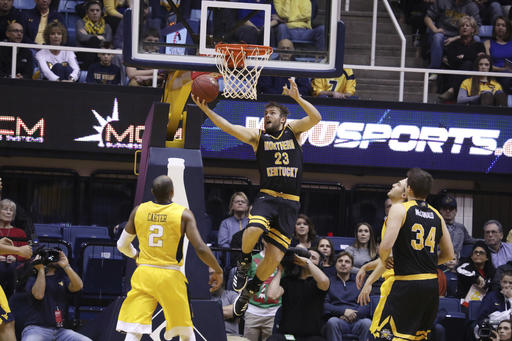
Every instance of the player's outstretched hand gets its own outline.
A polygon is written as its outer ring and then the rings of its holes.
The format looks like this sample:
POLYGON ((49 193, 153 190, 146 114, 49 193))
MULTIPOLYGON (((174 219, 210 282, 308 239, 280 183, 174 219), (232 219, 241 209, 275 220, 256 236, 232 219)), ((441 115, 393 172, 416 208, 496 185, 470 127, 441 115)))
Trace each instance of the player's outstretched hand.
POLYGON ((214 292, 218 290, 222 284, 223 282, 223 273, 219 273, 215 272, 214 273, 210 275, 210 279, 208 284, 210 285, 210 292, 214 292))
POLYGON ((205 100, 201 100, 201 99, 197 97, 192 94, 191 93, 191 97, 194 102, 201 110, 205 111, 209 109, 209 108, 205 100))
POLYGON ((301 96, 298 90, 297 83, 296 85, 294 77, 291 77, 287 80, 289 80, 290 86, 289 87, 285 86, 287 85, 283 86, 283 94, 291 97, 295 100, 298 100, 300 97, 301 96))
POLYGON ((357 299, 357 303, 361 305, 361 306, 366 305, 370 302, 370 295, 372 287, 371 285, 364 285, 357 299))

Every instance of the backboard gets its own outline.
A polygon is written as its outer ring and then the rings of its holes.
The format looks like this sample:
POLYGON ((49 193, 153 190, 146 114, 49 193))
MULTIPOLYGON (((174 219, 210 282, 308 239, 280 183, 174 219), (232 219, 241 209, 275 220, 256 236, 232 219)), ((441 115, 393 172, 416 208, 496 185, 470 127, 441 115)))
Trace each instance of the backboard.
POLYGON ((234 1, 188 0, 165 0, 164 6, 155 1, 133 0, 132 9, 124 13, 124 40, 123 53, 125 62, 129 65, 162 69, 175 69, 199 71, 216 71, 215 46, 218 42, 233 43, 244 43, 273 46, 274 52, 263 69, 262 74, 280 76, 333 77, 341 75, 343 66, 344 34, 344 23, 339 20, 340 0, 238 0, 234 1), (150 37, 155 34, 155 27, 160 37, 150 37))

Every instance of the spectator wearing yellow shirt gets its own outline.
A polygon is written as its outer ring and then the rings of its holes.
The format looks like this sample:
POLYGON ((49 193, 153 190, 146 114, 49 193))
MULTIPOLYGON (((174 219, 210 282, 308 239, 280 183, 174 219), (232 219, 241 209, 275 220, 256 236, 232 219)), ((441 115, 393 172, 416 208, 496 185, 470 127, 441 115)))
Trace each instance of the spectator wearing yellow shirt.
MULTIPOLYGON (((468 104, 466 103, 474 104, 503 106, 507 106, 507 97, 501 86, 493 77, 483 76, 474 76, 464 80, 460 87, 457 99, 457 103, 468 104)), ((490 55, 479 55, 475 62, 475 69, 481 72, 492 72, 491 59, 490 55)))
POLYGON ((316 96, 338 98, 342 98, 340 99, 355 97, 356 85, 356 80, 352 69, 343 69, 343 73, 340 77, 336 78, 317 78, 312 80, 313 95, 316 96))
POLYGON ((311 0, 274 0, 273 4, 276 12, 276 14, 272 14, 272 26, 277 25, 276 31, 278 44, 283 39, 307 41, 312 41, 317 49, 321 51, 325 50, 325 25, 320 25, 313 28, 311 24, 312 16, 312 7, 311 0))

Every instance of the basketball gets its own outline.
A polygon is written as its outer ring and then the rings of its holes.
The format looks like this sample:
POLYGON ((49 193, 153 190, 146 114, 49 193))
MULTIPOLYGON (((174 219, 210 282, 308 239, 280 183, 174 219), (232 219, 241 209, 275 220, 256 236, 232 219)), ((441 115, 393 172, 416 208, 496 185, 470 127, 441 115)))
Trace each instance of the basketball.
POLYGON ((209 74, 204 74, 197 77, 193 82, 191 91, 193 95, 199 98, 200 100, 204 100, 209 103, 215 100, 218 95, 219 91, 219 86, 217 80, 209 74))

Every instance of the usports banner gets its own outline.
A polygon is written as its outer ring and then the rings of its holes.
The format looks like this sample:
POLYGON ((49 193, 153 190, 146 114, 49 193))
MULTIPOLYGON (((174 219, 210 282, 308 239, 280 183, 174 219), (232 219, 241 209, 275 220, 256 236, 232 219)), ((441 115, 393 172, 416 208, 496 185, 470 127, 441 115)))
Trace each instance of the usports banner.
MULTIPOLYGON (((512 173, 512 110, 508 108, 502 109, 453 105, 446 106, 418 104, 389 103, 346 100, 314 99, 313 103, 322 115, 322 121, 302 136, 305 163, 314 164, 401 168, 420 167, 427 169, 484 173, 512 173)), ((224 133, 207 120, 202 128, 202 157, 246 160, 255 158, 251 147, 224 133)), ((263 127, 264 101, 253 102, 229 100, 223 100, 216 106, 215 111, 232 123, 252 128, 263 127)), ((290 111, 289 121, 306 116, 303 109, 295 103, 287 104, 290 111)))

